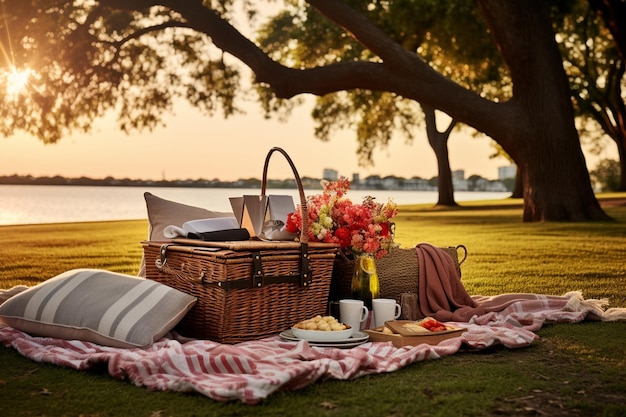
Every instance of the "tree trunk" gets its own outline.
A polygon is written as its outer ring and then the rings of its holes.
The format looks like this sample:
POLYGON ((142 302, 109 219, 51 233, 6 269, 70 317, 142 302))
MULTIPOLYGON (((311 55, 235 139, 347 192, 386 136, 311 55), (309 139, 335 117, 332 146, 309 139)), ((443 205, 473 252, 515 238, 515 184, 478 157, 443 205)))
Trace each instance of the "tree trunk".
POLYGON ((454 188, 449 161, 447 146, 445 152, 440 152, 436 150, 437 155, 438 175, 437 183, 438 189, 438 200, 435 206, 441 206, 454 207, 458 206, 454 198, 454 188))
POLYGON ((618 191, 626 191, 626 145, 624 140, 622 143, 617 143, 619 161, 620 169, 620 182, 619 186, 618 191))
POLYGON ((523 190, 522 175, 521 175, 519 167, 517 167, 516 172, 514 186, 512 193, 511 198, 523 198, 523 190))
POLYGON ((422 105, 422 109, 425 116, 427 137, 428 141, 436 156, 438 169, 438 177, 437 181, 438 189, 438 199, 437 206, 448 206, 452 207, 457 206, 454 197, 454 190, 449 159, 449 152, 447 144, 451 132, 456 122, 452 119, 447 129, 443 132, 439 132, 436 125, 436 113, 433 107, 422 105))
POLYGON ((524 191, 523 221, 562 221, 605 220, 610 219, 602 210, 594 194, 575 126, 568 81, 562 66, 562 61, 543 2, 539 0, 527 2, 492 0, 478 0, 481 8, 510 72, 513 83, 513 100, 502 104, 505 110, 493 136, 517 164, 521 172, 524 191))

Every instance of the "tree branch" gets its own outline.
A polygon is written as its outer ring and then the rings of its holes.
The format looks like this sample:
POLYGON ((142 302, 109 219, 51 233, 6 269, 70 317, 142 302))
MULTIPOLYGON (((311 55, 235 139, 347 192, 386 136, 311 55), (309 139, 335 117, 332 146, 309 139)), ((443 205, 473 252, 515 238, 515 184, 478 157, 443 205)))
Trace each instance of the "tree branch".
POLYGON ((454 114, 457 121, 466 122, 470 121, 469 113, 474 114, 473 121, 481 121, 476 116, 476 109, 484 108, 485 117, 490 119, 490 114, 496 112, 496 107, 503 107, 485 99, 471 91, 464 88, 437 72, 412 51, 406 50, 381 30, 365 15, 347 5, 345 1, 339 0, 305 0, 327 18, 343 28, 359 42, 382 59, 384 67, 388 69, 390 74, 384 89, 443 111, 450 115, 454 114), (449 100, 452 95, 456 100, 449 100))
POLYGON ((317 9, 323 15, 341 27, 356 40, 372 52, 382 59, 385 65, 401 68, 414 64, 414 60, 416 59, 423 63, 415 53, 409 52, 392 39, 375 25, 369 18, 362 13, 352 8, 342 1, 332 0, 307 0, 307 2, 317 9))
POLYGON ((127 36, 117 41, 112 43, 115 47, 119 47, 127 42, 131 40, 137 39, 146 34, 160 31, 167 28, 190 28, 187 24, 181 22, 173 21, 169 21, 159 24, 137 29, 127 36))
POLYGON ((195 30, 210 36, 215 46, 236 57, 253 71, 257 82, 268 84, 279 98, 290 98, 301 93, 309 93, 321 96, 333 92, 357 88, 376 90, 390 90, 395 83, 389 81, 397 78, 381 64, 370 62, 346 62, 306 69, 295 69, 287 67, 273 60, 254 43, 247 38, 213 10, 209 9, 200 2, 181 2, 174 0, 166 0, 158 3, 179 13, 185 18, 187 26, 195 30))

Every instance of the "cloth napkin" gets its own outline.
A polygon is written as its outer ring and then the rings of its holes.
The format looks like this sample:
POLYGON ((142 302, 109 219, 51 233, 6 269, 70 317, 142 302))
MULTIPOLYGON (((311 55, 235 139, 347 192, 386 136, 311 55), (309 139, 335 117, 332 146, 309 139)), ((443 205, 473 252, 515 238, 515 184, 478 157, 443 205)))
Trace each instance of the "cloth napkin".
POLYGON ((219 218, 202 219, 189 221, 185 223, 181 227, 174 225, 170 225, 165 228, 163 233, 166 238, 171 239, 179 237, 188 238, 190 233, 194 233, 200 235, 204 233, 228 230, 239 229, 239 225, 235 217, 217 217, 219 218))

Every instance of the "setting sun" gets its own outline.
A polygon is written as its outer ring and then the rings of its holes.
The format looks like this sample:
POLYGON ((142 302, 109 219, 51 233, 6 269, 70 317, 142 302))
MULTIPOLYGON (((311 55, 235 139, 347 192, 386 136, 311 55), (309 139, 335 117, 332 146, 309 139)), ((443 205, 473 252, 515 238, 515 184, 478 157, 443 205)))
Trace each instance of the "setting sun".
POLYGON ((29 78, 31 73, 31 69, 25 69, 19 70, 13 66, 10 71, 6 73, 5 77, 6 83, 6 93, 8 97, 14 99, 25 90, 28 84, 29 78))

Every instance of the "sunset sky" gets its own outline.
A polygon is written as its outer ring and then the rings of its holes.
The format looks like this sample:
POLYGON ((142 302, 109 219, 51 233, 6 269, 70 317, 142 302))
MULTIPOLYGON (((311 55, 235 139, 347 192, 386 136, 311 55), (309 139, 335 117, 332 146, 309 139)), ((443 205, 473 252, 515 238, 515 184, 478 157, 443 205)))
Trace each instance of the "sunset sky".
MULTIPOLYGON (((332 168, 349 177, 358 172, 362 178, 370 175, 430 178, 437 175, 436 161, 432 150, 428 145, 424 131, 421 127, 412 145, 406 145, 403 137, 394 138, 388 149, 376 151, 374 165, 366 168, 358 166, 356 154, 356 140, 352 132, 345 131, 335 135, 330 142, 322 142, 314 137, 309 105, 302 107, 285 123, 273 120, 263 120, 258 107, 251 103, 247 115, 225 119, 218 116, 211 118, 181 102, 175 109, 175 114, 166 116, 164 120, 167 126, 154 131, 127 135, 117 129, 114 115, 97 121, 91 134, 76 134, 52 145, 44 145, 41 141, 20 132, 8 138, 0 138, 0 175, 64 176, 101 178, 108 177, 142 179, 206 179, 235 180, 240 178, 261 177, 265 157, 271 146, 283 147, 293 160, 301 176, 321 177, 323 169, 332 168)), ((467 177, 476 174, 489 179, 497 179, 497 167, 509 164, 504 158, 488 159, 492 151, 489 137, 474 138, 462 131, 454 131, 449 142, 452 170, 463 169, 467 177)), ((291 178, 291 171, 281 155, 275 154, 272 158, 268 175, 272 178, 291 178)), ((599 158, 586 153, 588 167, 593 168, 599 158)), ((612 144, 600 158, 615 157, 616 153, 612 144)))

